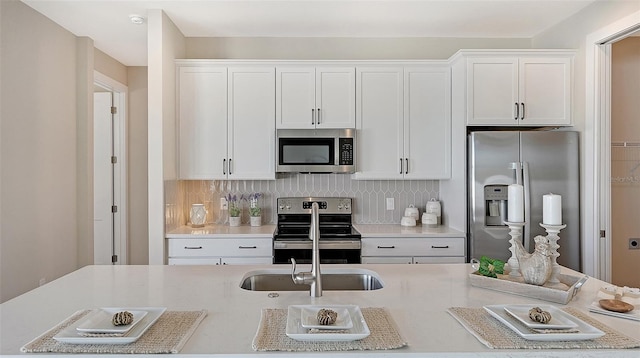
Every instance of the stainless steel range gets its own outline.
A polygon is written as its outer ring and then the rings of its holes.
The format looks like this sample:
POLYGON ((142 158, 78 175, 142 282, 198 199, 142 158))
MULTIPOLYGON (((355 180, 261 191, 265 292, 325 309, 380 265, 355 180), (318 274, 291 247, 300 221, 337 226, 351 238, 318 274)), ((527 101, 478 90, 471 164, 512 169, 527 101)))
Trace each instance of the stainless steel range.
POLYGON ((277 199, 277 214, 278 218, 276 231, 274 235, 274 264, 289 264, 292 257, 299 263, 311 263, 312 255, 312 242, 309 237, 309 232, 311 224, 311 206, 313 202, 317 202, 319 207, 319 223, 320 239, 319 243, 320 255, 320 262, 324 264, 349 263, 360 263, 361 247, 361 235, 352 225, 352 199, 335 197, 290 197, 277 199))

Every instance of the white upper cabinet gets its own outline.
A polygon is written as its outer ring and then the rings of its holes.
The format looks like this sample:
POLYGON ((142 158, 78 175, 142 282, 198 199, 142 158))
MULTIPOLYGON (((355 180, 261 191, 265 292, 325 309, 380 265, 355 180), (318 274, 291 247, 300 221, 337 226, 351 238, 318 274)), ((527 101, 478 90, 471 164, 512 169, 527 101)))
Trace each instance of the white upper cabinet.
POLYGON ((359 66, 356 71, 357 135, 357 171, 354 175, 354 179, 446 179, 450 177, 451 159, 451 89, 450 68, 445 65, 403 67, 393 66, 359 66))
POLYGON ((353 178, 360 179, 401 179, 404 175, 403 167, 404 163, 403 67, 386 66, 379 67, 357 67, 356 92, 357 113, 356 128, 356 172, 353 178))
POLYGON ((449 66, 426 66, 424 67, 405 67, 404 126, 404 152, 408 163, 405 168, 405 179, 449 179, 451 175, 451 74, 449 66))
POLYGON ((189 66, 179 67, 178 90, 178 127, 179 133, 178 154, 179 178, 198 180, 233 179, 275 179, 275 68, 271 66, 247 66, 231 67, 202 64, 197 66, 189 66))
POLYGON ((493 57, 471 57, 467 59, 467 125, 529 126, 571 125, 571 112, 572 56, 550 56, 529 57, 515 56, 493 57))
POLYGON ((180 67, 178 73, 178 138, 179 179, 223 179, 227 176, 222 170, 227 158, 227 68, 222 66, 204 66, 202 67, 180 67))
POLYGON ((228 179, 275 179, 275 106, 274 67, 229 67, 228 75, 228 179))
POLYGON ((292 66, 278 66, 276 70, 276 128, 306 129, 311 128, 355 128, 355 67, 336 67, 332 66, 318 67, 292 66))

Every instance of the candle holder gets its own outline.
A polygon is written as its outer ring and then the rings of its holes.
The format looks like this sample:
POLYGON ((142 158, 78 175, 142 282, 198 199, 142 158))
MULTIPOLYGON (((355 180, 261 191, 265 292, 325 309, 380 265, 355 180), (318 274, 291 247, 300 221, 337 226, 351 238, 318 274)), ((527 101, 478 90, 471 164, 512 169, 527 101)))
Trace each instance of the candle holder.
POLYGON ((519 263, 516 254, 516 248, 517 242, 521 242, 523 228, 526 222, 509 222, 505 221, 505 224, 509 227, 510 231, 509 234, 512 238, 508 241, 511 245, 509 249, 512 253, 510 257, 507 262, 510 269, 509 276, 513 278, 518 278, 522 276, 519 269, 519 263))
POLYGON ((559 232, 567 226, 565 224, 561 225, 551 225, 540 223, 540 226, 546 230, 547 234, 546 238, 548 239, 551 252, 552 272, 550 278, 546 281, 551 284, 560 284, 559 277, 560 266, 557 262, 557 257, 560 256, 557 250, 560 246, 556 243, 559 239, 559 232))

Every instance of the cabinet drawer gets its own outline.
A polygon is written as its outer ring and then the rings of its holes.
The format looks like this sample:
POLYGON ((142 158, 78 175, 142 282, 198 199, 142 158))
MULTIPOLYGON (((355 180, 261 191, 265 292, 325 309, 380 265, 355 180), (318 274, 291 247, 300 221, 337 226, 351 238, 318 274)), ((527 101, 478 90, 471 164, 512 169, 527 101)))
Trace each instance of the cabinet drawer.
POLYGON ((219 257, 223 256, 242 257, 267 256, 272 256, 272 238, 245 238, 241 239, 168 239, 168 257, 192 257, 215 256, 219 257))
POLYGON ((362 256, 457 256, 464 256, 464 238, 366 238, 362 240, 362 256))

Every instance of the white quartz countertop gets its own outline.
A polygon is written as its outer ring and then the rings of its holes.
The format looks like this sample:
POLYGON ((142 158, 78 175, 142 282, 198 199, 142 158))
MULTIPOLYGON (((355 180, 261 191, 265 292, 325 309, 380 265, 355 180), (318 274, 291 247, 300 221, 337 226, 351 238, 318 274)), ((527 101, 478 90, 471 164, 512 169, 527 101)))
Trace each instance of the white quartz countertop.
MULTIPOLYGON (((245 225, 235 227, 231 227, 227 225, 209 225, 199 228, 193 228, 187 225, 181 226, 176 229, 166 233, 166 238, 173 239, 207 238, 252 237, 272 237, 277 225, 270 224, 257 227, 245 225)), ((412 227, 407 227, 396 224, 354 224, 354 227, 366 238, 384 237, 388 238, 419 237, 425 238, 432 237, 466 237, 465 233, 445 226, 439 226, 434 228, 430 228, 419 224, 412 227)))
POLYGON ((209 225, 199 228, 194 228, 187 225, 181 226, 176 229, 166 233, 166 238, 175 239, 206 238, 227 238, 231 237, 235 238, 242 237, 250 237, 254 238, 259 237, 273 237, 276 226, 269 224, 268 225, 256 226, 243 225, 235 227, 232 227, 228 225, 209 225))
POLYGON ((386 237, 398 238, 407 237, 466 237, 465 233, 445 226, 440 226, 432 228, 419 224, 415 226, 402 226, 398 224, 354 224, 354 226, 361 234, 363 238, 386 237))
MULTIPOLYGON (((468 283, 468 274, 471 270, 469 264, 393 265, 358 265, 377 272, 386 287, 375 291, 325 291, 323 297, 311 298, 308 291, 279 292, 279 297, 269 298, 267 292, 251 292, 239 288, 240 281, 248 271, 275 268, 289 273, 289 266, 121 266, 115 265, 87 266, 6 302, 0 304, 0 355, 24 355, 19 352, 20 347, 54 326, 78 310, 103 307, 165 307, 169 310, 208 310, 207 316, 177 356, 203 355, 217 357, 242 357, 259 356, 282 357, 314 356, 351 357, 450 357, 454 356, 477 357, 538 357, 542 356, 571 357, 583 355, 588 352, 572 350, 500 350, 487 348, 461 326, 446 310, 450 307, 479 307, 490 304, 550 304, 544 301, 489 290, 472 286, 468 283), (355 304, 361 307, 385 307, 393 317, 408 346, 397 350, 320 353, 257 352, 252 350, 251 344, 259 323, 262 308, 285 308, 295 304, 355 304)), ((590 313, 594 318, 635 339, 640 339, 640 331, 638 322, 590 313)), ((590 278, 570 304, 585 312, 604 282, 590 278)), ((640 350, 588 350, 589 357, 638 357, 640 350)), ((355 267, 356 265, 324 265, 324 271, 355 267)), ((306 265, 300 265, 299 270, 307 270, 306 265)))

